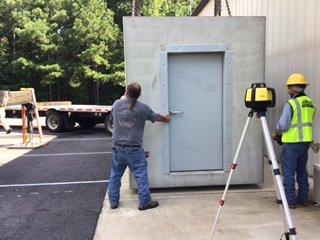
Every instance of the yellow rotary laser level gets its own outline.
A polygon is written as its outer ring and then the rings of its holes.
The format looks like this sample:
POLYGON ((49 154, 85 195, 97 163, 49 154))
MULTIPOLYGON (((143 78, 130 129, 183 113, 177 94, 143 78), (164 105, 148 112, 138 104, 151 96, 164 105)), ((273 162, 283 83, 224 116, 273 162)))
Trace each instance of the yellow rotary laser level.
POLYGON ((275 92, 276 91, 272 88, 268 88, 265 83, 253 83, 250 88, 247 89, 245 95, 245 105, 247 108, 251 108, 254 112, 265 111, 267 107, 274 107, 276 99, 275 92))

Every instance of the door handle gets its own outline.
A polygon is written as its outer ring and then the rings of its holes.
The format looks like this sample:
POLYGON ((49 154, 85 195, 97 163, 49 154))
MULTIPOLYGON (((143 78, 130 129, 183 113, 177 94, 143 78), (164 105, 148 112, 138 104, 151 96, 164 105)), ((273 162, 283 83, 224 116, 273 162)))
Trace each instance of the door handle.
POLYGON ((172 114, 183 114, 184 112, 185 111, 173 110, 169 110, 169 113, 172 114))

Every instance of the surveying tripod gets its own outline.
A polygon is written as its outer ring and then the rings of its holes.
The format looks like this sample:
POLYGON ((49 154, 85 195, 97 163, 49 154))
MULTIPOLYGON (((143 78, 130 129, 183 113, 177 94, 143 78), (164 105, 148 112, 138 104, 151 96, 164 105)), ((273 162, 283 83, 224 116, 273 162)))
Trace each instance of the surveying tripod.
POLYGON ((222 208, 225 202, 226 195, 230 184, 231 178, 237 166, 237 160, 242 147, 245 136, 247 132, 250 121, 256 112, 257 117, 261 120, 263 132, 264 139, 266 144, 269 161, 269 164, 272 166, 273 176, 276 188, 277 198, 277 202, 281 209, 283 222, 285 231, 283 235, 284 235, 286 240, 290 240, 290 236, 292 240, 296 240, 296 230, 293 224, 287 200, 285 194, 282 182, 281 175, 276 158, 268 128, 266 117, 266 109, 260 110, 256 110, 252 109, 250 111, 241 136, 240 141, 235 154, 234 159, 230 167, 231 168, 230 172, 223 195, 219 203, 219 208, 211 231, 210 240, 213 240, 214 231, 216 227, 222 208))

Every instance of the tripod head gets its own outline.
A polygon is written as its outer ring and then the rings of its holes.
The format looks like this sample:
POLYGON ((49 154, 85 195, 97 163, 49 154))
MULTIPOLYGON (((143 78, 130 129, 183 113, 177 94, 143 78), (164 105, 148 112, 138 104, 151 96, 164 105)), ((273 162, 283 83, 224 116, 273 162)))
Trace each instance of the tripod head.
POLYGON ((253 83, 250 88, 247 89, 245 95, 245 105, 246 107, 251 109, 252 112, 256 112, 258 113, 262 112, 266 112, 268 107, 274 107, 275 105, 276 98, 275 94, 275 90, 272 88, 268 88, 265 83, 253 83))

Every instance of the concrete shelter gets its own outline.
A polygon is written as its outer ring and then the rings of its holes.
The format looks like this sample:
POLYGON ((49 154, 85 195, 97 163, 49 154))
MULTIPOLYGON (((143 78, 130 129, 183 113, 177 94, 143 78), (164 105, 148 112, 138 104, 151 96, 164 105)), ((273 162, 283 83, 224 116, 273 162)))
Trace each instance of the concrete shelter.
MULTIPOLYGON (((172 17, 159 18, 155 17, 124 17, 124 34, 126 73, 127 83, 136 82, 140 83, 143 89, 141 101, 149 105, 154 111, 164 114, 171 112, 173 121, 168 125, 160 124, 147 124, 144 139, 144 148, 150 152, 149 165, 149 175, 151 188, 218 185, 224 185, 229 172, 229 167, 240 138, 249 109, 245 108, 243 100, 245 91, 254 82, 264 82, 265 36, 265 17, 223 17, 219 18, 205 17, 184 17, 180 18, 172 17)), ((261 126, 258 122, 253 120, 240 156, 238 169, 232 180, 232 184, 254 184, 261 183, 263 178, 263 146, 261 126)), ((130 187, 136 187, 132 175, 130 187)))

